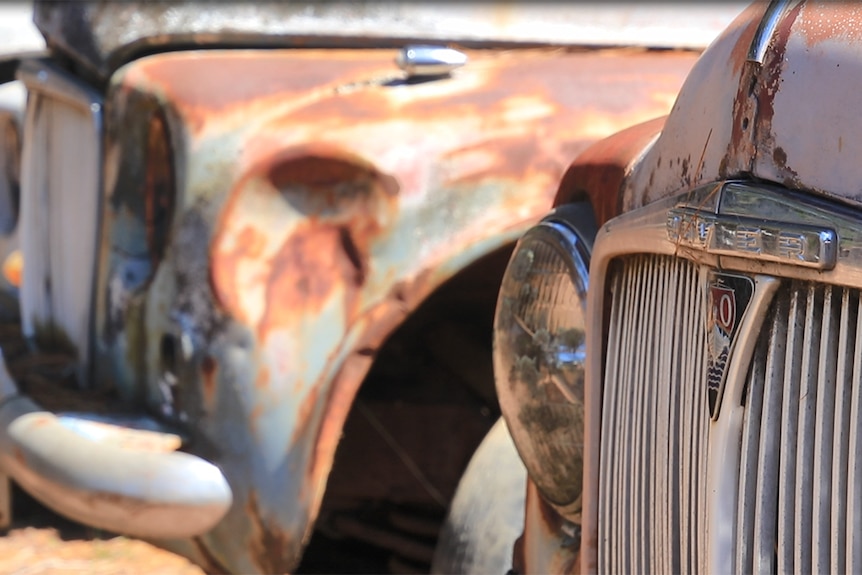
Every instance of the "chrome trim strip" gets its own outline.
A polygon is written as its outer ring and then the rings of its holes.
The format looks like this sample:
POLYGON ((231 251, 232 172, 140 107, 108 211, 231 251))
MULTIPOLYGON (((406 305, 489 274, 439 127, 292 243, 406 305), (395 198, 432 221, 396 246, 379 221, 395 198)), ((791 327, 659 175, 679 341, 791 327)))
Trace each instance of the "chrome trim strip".
POLYGON ((734 256, 779 262, 821 269, 830 269, 834 267, 837 257, 837 234, 833 229, 778 221, 765 222, 756 218, 707 214, 693 208, 673 208, 668 215, 668 238, 678 244, 720 255, 734 256))
POLYGON ((748 51, 747 58, 748 61, 762 65, 765 59, 766 52, 783 15, 793 6, 798 3, 798 0, 772 0, 766 10, 763 17, 758 25, 748 51))
POLYGON ((608 259, 630 253, 672 254, 720 269, 829 283, 862 289, 862 211, 774 185, 735 181, 710 184, 620 216, 609 222, 598 232, 597 243, 601 242, 601 253, 594 252, 594 267, 599 257, 608 259), (759 252, 738 247, 731 240, 738 229, 744 232, 755 227, 762 240, 759 252), (808 242, 800 254, 777 242, 782 231, 808 242))
MULTIPOLYGON (((76 203, 92 208, 92 219, 77 223, 79 231, 92 228, 93 240, 92 263, 89 270, 84 269, 81 273, 90 275, 89 284, 95 287, 98 274, 97 255, 101 239, 102 205, 100 201, 104 182, 103 164, 104 109, 102 96, 95 90, 70 74, 58 68, 46 60, 33 59, 21 61, 16 75, 29 91, 23 131, 29 136, 24 139, 22 150, 21 187, 22 195, 19 222, 22 252, 27 256, 28 234, 24 229, 29 226, 39 226, 28 235, 42 235, 49 225, 50 213, 41 213, 50 190, 77 187, 76 203), (39 148, 44 142, 33 136, 53 127, 39 119, 40 98, 58 101, 81 112, 94 132, 93 153, 95 160, 92 186, 85 185, 80 177, 60 182, 46 166, 44 157, 39 157, 39 148), (26 211, 34 209, 38 212, 27 216, 26 211)), ((76 342, 79 348, 79 375, 82 381, 88 381, 91 367, 92 343, 95 325, 95 290, 86 289, 90 294, 86 312, 87 342, 76 342)), ((41 304, 28 302, 40 299, 22 292, 23 325, 29 336, 32 329, 28 310, 40 308, 41 304)), ((46 257, 39 274, 48 273, 53 263, 46 257)), ((51 241, 44 238, 35 243, 41 250, 51 241)), ((79 152, 86 143, 79 134, 79 152)), ((31 277, 25 268, 25 278, 31 277)))
MULTIPOLYGON (((590 279, 589 271, 593 244, 596 231, 596 225, 591 207, 586 203, 577 203, 559 207, 546 216, 533 228, 526 235, 534 229, 540 229, 558 242, 564 253, 568 255, 568 260, 574 273, 572 277, 572 284, 582 302, 587 302, 588 298, 590 279)), ((580 524, 583 505, 583 491, 580 497, 568 505, 560 505, 549 503, 563 518, 575 524, 580 524)), ((573 398, 570 391, 558 388, 567 399, 580 402, 580 398, 573 398)), ((585 357, 570 358, 580 363, 585 371, 585 357)))
POLYGON ((460 51, 443 46, 431 45, 407 45, 396 55, 396 65, 410 77, 422 77, 445 76, 467 63, 467 55, 460 51))
POLYGON ((86 112, 91 113, 101 130, 101 112, 103 100, 99 93, 76 78, 43 60, 34 60, 22 60, 17 72, 17 76, 26 86, 28 90, 41 92, 55 99, 61 100, 86 112))
POLYGON ((710 434, 708 465, 708 517, 709 545, 707 551, 708 573, 733 573, 734 562, 738 467, 740 456, 739 438, 741 433, 745 408, 741 402, 746 380, 746 375, 765 318, 773 298, 781 282, 775 278, 764 276, 756 276, 754 293, 739 328, 726 378, 723 403, 718 419, 714 421, 710 434))

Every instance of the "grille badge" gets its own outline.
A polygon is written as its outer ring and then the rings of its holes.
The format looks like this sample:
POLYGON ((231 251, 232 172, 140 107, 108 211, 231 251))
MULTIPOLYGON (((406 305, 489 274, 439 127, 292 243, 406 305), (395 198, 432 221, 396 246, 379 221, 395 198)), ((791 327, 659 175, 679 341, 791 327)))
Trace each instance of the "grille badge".
POLYGON ((727 368, 735 337, 740 321, 748 306, 754 291, 754 282, 746 276, 715 272, 710 272, 708 284, 708 299, 709 305, 708 316, 707 377, 707 393, 709 412, 712 419, 717 419, 719 412, 726 379, 727 368))
POLYGON ((734 215, 716 214, 685 207, 679 207, 669 210, 666 226, 668 239, 680 246, 701 250, 714 254, 750 258, 791 264, 818 269, 833 269, 836 263, 838 246, 837 232, 825 227, 789 222, 771 221, 734 215))

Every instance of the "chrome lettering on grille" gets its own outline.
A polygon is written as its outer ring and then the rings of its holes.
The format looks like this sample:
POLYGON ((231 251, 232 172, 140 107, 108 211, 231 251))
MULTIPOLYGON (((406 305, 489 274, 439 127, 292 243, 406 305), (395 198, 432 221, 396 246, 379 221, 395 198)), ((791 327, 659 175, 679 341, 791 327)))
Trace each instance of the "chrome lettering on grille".
POLYGON ((713 420, 718 417, 726 376, 727 367, 732 349, 734 339, 741 319, 750 301, 754 291, 754 282, 746 276, 715 272, 711 272, 708 281, 709 290, 708 299, 709 303, 707 361, 707 395, 710 414, 713 420))
POLYGON ((785 263, 820 269, 832 269, 837 261, 838 239, 835 230, 817 226, 709 213, 690 208, 674 208, 668 212, 667 225, 668 239, 680 246, 706 251, 713 254, 742 257, 785 263))

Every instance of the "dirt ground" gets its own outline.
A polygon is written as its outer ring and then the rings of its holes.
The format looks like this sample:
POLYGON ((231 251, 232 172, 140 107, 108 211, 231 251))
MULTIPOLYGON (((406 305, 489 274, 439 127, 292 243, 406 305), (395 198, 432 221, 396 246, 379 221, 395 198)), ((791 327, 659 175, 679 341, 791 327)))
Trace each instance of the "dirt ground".
POLYGON ((79 525, 52 513, 15 488, 13 506, 13 523, 9 530, 0 530, 0 575, 204 575, 204 571, 183 558, 155 547, 147 543, 79 525))

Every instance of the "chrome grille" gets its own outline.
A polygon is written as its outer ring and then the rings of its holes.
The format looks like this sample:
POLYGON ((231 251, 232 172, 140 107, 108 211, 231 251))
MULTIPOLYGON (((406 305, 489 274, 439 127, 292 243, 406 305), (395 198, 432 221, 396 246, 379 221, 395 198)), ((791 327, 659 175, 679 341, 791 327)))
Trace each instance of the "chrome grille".
POLYGON ((707 540, 706 496, 708 421, 706 390, 706 338, 707 290, 705 273, 688 261, 667 256, 640 255, 617 259, 608 281, 612 302, 610 314, 603 397, 600 464, 599 535, 599 571, 603 573, 675 573, 705 571, 707 540))
POLYGON ((862 421, 859 413, 862 402, 862 345, 858 290, 795 281, 777 295, 770 312, 769 323, 755 352, 747 383, 741 451, 737 519, 736 572, 822 572, 845 573, 862 571, 862 483, 847 478, 856 478, 862 470, 862 421))

